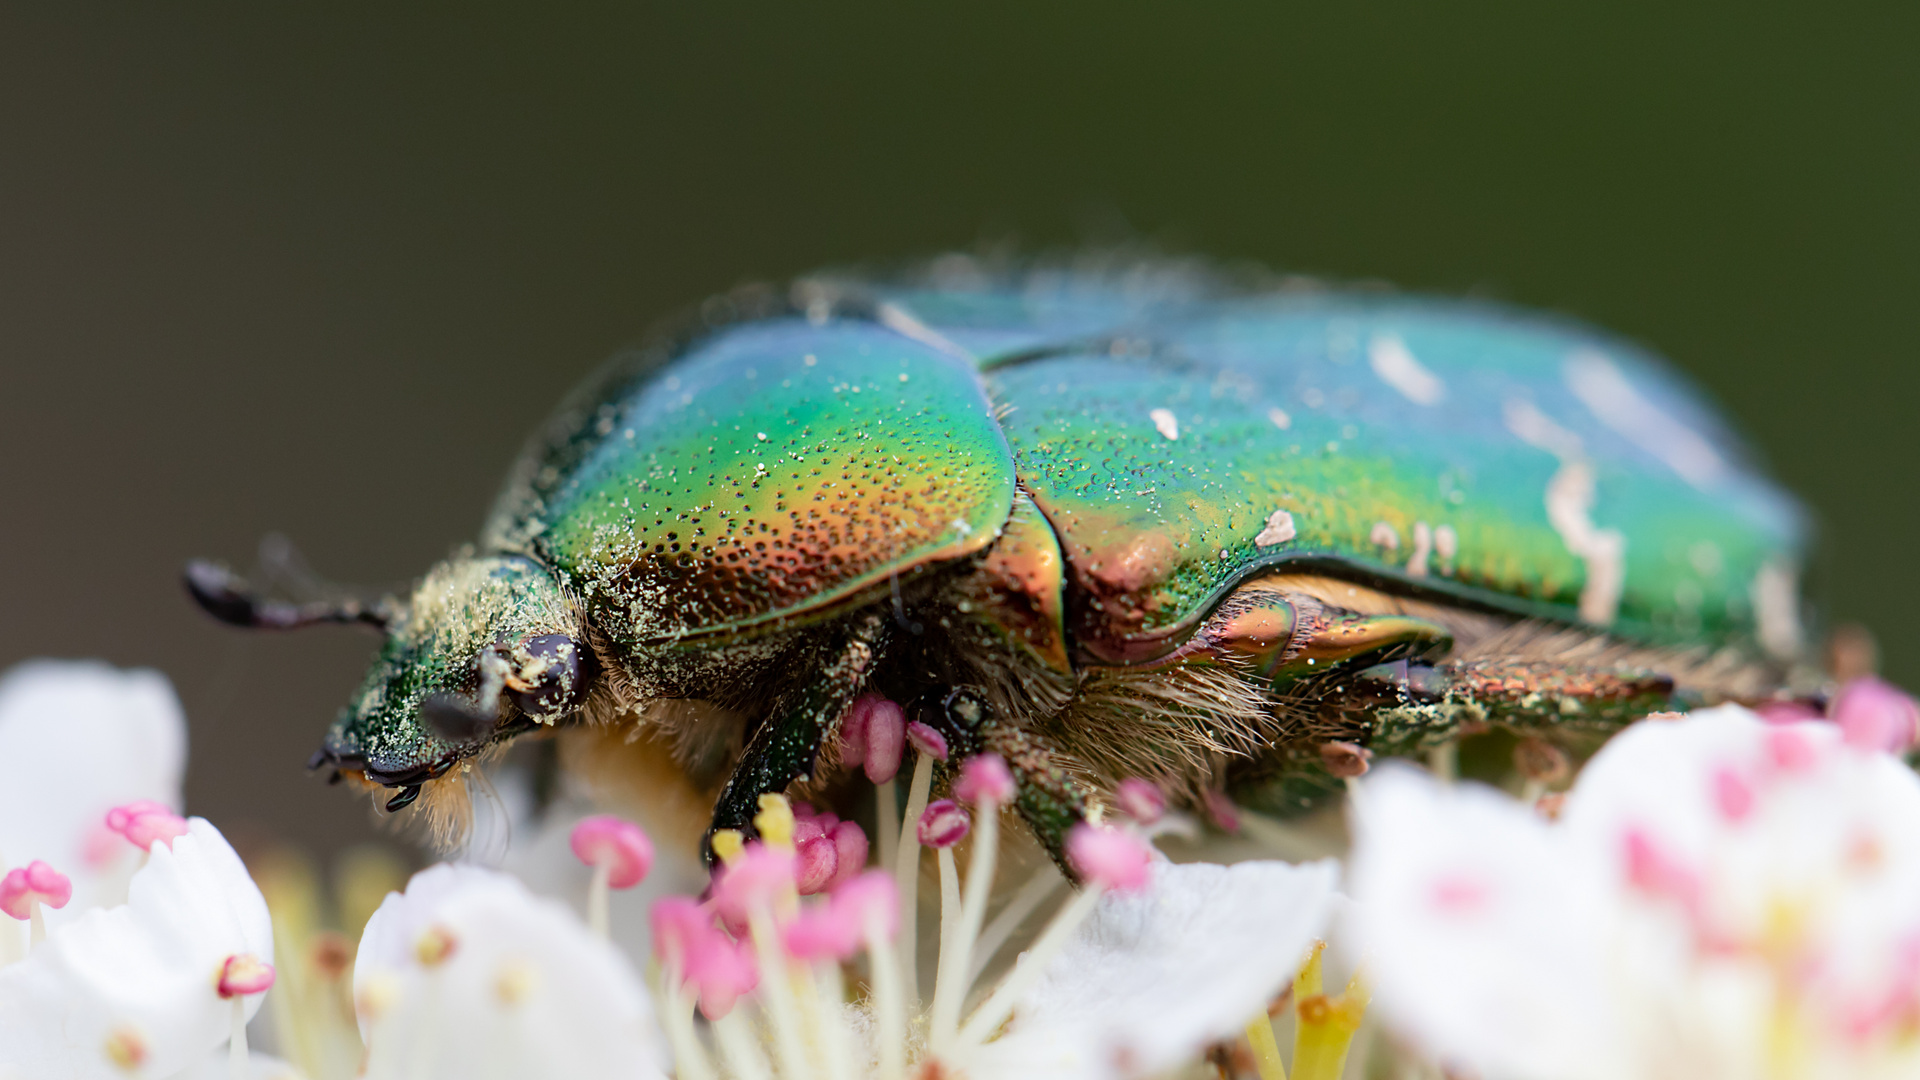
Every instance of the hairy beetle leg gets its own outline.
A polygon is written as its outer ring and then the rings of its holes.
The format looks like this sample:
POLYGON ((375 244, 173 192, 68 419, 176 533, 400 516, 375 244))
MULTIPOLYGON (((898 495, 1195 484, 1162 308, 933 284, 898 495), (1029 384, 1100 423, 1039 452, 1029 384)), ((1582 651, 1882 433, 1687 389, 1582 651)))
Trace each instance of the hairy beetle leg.
POLYGON ((871 613, 855 621, 845 633, 836 639, 837 645, 810 681, 779 700, 768 719, 753 735, 716 802, 712 821, 702 841, 702 856, 709 866, 713 863, 712 835, 721 829, 735 829, 750 837, 755 834, 752 822, 761 795, 783 792, 792 783, 812 776, 822 747, 851 702, 862 692, 891 625, 886 616, 871 613))

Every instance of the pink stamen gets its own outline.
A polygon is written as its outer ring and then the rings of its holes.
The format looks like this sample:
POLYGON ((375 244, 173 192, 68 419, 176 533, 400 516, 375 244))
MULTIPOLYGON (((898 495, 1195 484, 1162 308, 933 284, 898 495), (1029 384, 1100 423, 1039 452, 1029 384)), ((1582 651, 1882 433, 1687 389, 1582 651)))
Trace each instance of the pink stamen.
POLYGON ((881 697, 869 708, 865 729, 865 747, 864 772, 871 783, 878 784, 892 780, 898 773, 904 751, 907 724, 904 710, 899 704, 881 697))
POLYGON ((939 761, 946 761, 949 754, 948 744, 944 736, 935 729, 927 725, 916 721, 906 725, 906 739, 918 752, 928 755, 939 761))
POLYGON ((1813 768, 1818 760, 1818 748, 1803 732, 1789 727, 1780 727, 1767 730, 1764 742, 1768 762, 1779 772, 1788 774, 1805 772, 1813 768))
POLYGON ((1753 811, 1757 799, 1752 786, 1737 770, 1729 766, 1723 766, 1714 771, 1710 781, 1714 805, 1728 822, 1744 821, 1753 811))
POLYGON ((815 825, 806 839, 800 838, 800 829, 796 826, 795 847, 797 859, 796 888, 800 895, 811 895, 825 890, 838 872, 838 851, 830 838, 815 825))
POLYGON ((729 1012, 738 998, 756 988, 759 974, 748 945, 731 940, 714 925, 713 912, 688 897, 667 897, 655 903, 650 912, 654 952, 669 968, 678 967, 686 983, 694 986, 701 1010, 711 1021, 729 1012))
POLYGON ((836 855, 836 870, 823 887, 823 891, 832 891, 854 878, 866 865, 870 848, 868 837, 857 823, 850 821, 842 821, 835 824, 825 838, 833 844, 836 855))
POLYGON ((141 800, 116 807, 108 811, 105 820, 107 828, 119 834, 144 851, 149 851, 154 842, 164 842, 170 849, 172 840, 188 832, 188 822, 162 803, 150 800, 141 800))
POLYGON ((72 886, 69 878, 43 861, 35 860, 27 866, 10 870, 0 882, 0 910, 16 919, 24 921, 33 918, 33 908, 37 903, 56 909, 64 907, 71 898, 72 886))
POLYGON ((719 934, 717 929, 704 938, 686 957, 684 973, 687 981, 696 987, 701 1012, 710 1020, 717 1020, 730 1012, 738 998, 752 991, 758 984, 758 971, 750 948, 745 942, 734 942, 719 934))
POLYGON ((1146 841, 1131 833, 1082 823, 1073 827, 1066 840, 1066 852, 1069 863, 1086 880, 1114 891, 1138 891, 1150 884, 1153 850, 1146 841))
POLYGON ((1204 796, 1204 805, 1210 817, 1218 828, 1230 834, 1237 834, 1240 829, 1240 821, 1237 808, 1224 793, 1216 790, 1208 790, 1204 796))
POLYGON ((1804 701, 1797 700, 1767 701, 1753 709, 1763 722, 1774 725, 1823 720, 1825 718, 1820 711, 1804 701))
POLYGON ((862 928, 857 920, 842 906, 827 904, 812 907, 802 912, 782 929, 782 940, 787 952, 798 959, 811 962, 831 958, 843 960, 851 958, 860 948, 862 928))
POLYGON ((274 984, 276 973, 274 967, 249 952, 229 955, 222 964, 217 976, 216 987, 220 997, 226 999, 266 992, 274 984))
POLYGON ((1920 728, 1920 711, 1913 698, 1894 686, 1876 677, 1866 676, 1847 683, 1833 702, 1832 714, 1847 744, 1859 749, 1900 753, 1913 746, 1920 728))
POLYGON ((1137 777, 1130 777, 1120 782, 1115 791, 1115 805, 1120 811, 1140 824, 1145 825, 1156 823, 1164 815, 1166 808, 1166 799, 1159 786, 1151 781, 1137 777))
POLYGON ((596 815, 581 820, 570 833, 570 846, 573 854, 589 866, 607 868, 608 884, 614 889, 626 889, 639 884, 649 872, 654 856, 653 845, 639 826, 612 815, 596 815))
POLYGON ((983 753, 968 759, 962 763, 959 776, 952 787, 958 800, 977 805, 983 803, 1006 804, 1014 798, 1016 791, 1015 782, 1004 760, 996 753, 983 753))
POLYGON ((965 810, 952 800, 942 799, 929 804, 921 815, 917 827, 918 840, 923 846, 939 849, 951 847, 967 835, 970 829, 970 820, 965 810))
POLYGON ((900 916, 900 905, 898 889, 892 875, 884 870, 873 870, 858 875, 837 888, 830 898, 830 905, 865 932, 873 931, 886 940, 893 938, 898 931, 900 916))
POLYGON ((663 963, 684 969, 687 956, 693 951, 702 935, 714 932, 714 913, 690 897, 670 896, 658 900, 651 908, 649 914, 653 950, 663 963))
POLYGON ((771 910, 789 889, 797 890, 798 854, 792 850, 776 848, 756 841, 746 845, 740 856, 730 863, 724 864, 716 874, 712 889, 712 905, 725 924, 731 927, 744 926, 753 910, 771 910))
POLYGON ((885 699, 877 694, 863 694, 849 706, 840 726, 841 760, 843 767, 850 769, 863 766, 866 762, 869 746, 869 729, 870 715, 874 705, 885 699))

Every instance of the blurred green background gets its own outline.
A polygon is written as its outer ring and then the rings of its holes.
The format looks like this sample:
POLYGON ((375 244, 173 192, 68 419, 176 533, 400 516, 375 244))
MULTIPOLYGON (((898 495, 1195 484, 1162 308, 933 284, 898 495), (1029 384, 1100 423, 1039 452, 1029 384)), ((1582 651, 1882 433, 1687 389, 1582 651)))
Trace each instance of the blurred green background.
POLYGON ((326 851, 371 831, 363 803, 302 774, 303 761, 359 676, 372 640, 341 629, 255 639, 208 624, 180 595, 177 569, 192 554, 249 564, 263 532, 288 533, 323 573, 349 582, 402 583, 472 534, 518 442, 580 374, 652 323, 716 290, 833 263, 1013 242, 1035 248, 1128 238, 1338 278, 1378 278, 1415 290, 1488 295, 1590 318, 1662 350, 1709 387, 1819 515, 1826 538, 1814 592, 1830 613, 1877 629, 1892 677, 1920 684, 1913 421, 1920 385, 1908 334, 1920 282, 1919 10, 1901 5, 1677 11, 1674 5, 1400 4, 1341 5, 919 4, 550 7, 516 14, 458 5, 401 12, 388 5, 65 5, 0 11, 0 555, 7 572, 0 659, 79 654, 163 668, 178 684, 195 726, 190 805, 230 829, 270 830, 326 851))

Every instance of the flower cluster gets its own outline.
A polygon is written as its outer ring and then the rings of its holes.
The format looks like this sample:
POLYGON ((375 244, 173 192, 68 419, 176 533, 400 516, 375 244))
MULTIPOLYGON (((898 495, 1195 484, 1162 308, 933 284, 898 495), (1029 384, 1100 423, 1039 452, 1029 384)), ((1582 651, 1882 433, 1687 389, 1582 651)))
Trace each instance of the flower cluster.
POLYGON ((274 981, 272 932, 266 902, 227 840, 207 821, 178 815, 186 727, 166 681, 151 672, 116 672, 101 665, 42 663, 20 666, 0 682, 0 865, 8 866, 0 884, 0 948, 0 1076, 82 1078, 167 1077, 194 1073, 254 1077, 275 1075, 277 1063, 248 1054, 245 1027, 274 981))
MULTIPOLYGON (((1906 695, 1871 678, 1845 686, 1826 715, 1792 706, 1711 709, 1630 726, 1579 769, 1542 755, 1520 797, 1390 762, 1350 778, 1353 848, 1346 862, 1172 863, 1152 845, 1159 832, 1191 827, 1149 781, 1121 782, 1103 819, 1073 829, 1064 848, 1074 886, 1054 867, 1003 873, 1002 815, 1017 793, 1007 764, 991 753, 955 761, 946 740, 882 697, 862 697, 843 722, 842 763, 875 786, 876 831, 779 795, 762 798, 753 834, 716 834, 717 870, 703 895, 662 895, 657 883, 676 854, 619 816, 578 815, 560 841, 583 876, 582 916, 545 882, 470 863, 432 865, 338 932, 322 932, 286 869, 257 865, 266 896, 213 825, 179 813, 185 727, 163 679, 91 665, 38 663, 0 682, 0 792, 0 1077, 448 1080, 487 1076, 711 1080, 1139 1079, 1210 1060, 1228 1080, 1329 1080, 1372 1071, 1348 1055, 1358 1045, 1490 1080, 1619 1080, 1676 1077, 1895 1077, 1920 1075, 1920 780, 1898 756, 1920 740, 1920 712, 1906 695), (248 1052, 247 1025, 268 998, 271 1037, 299 1066, 248 1052), (65 784, 28 765, 84 756, 100 768, 65 784), (1327 963, 1358 967, 1341 989, 1325 986, 1327 963), (652 892, 647 918, 618 896, 652 892), (294 946, 276 972, 275 937, 294 946), (638 959, 616 942, 650 941, 638 959), (1361 1029, 1372 1002, 1379 1035, 1361 1029)), ((1276 836, 1280 826, 1216 796, 1206 813, 1276 836)))

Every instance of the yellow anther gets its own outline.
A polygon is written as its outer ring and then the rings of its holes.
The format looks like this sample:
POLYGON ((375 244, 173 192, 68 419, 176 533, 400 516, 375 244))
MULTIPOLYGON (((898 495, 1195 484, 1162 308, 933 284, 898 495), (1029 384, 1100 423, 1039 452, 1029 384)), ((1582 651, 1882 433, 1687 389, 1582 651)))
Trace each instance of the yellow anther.
POLYGON ((457 950, 458 940, 451 930, 441 925, 435 924, 424 931, 416 941, 415 948, 416 958, 423 967, 434 967, 444 962, 457 950))
POLYGON ((791 849, 793 845, 794 827, 794 817, 789 803, 785 796, 778 794, 762 794, 757 801, 761 811, 754 817, 754 824, 763 842, 773 847, 791 849))
POLYGON ((744 847, 744 838, 740 831, 733 829, 716 830, 711 839, 711 847, 716 857, 724 864, 730 864, 740 856, 744 847))

